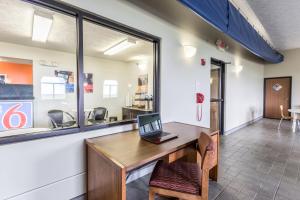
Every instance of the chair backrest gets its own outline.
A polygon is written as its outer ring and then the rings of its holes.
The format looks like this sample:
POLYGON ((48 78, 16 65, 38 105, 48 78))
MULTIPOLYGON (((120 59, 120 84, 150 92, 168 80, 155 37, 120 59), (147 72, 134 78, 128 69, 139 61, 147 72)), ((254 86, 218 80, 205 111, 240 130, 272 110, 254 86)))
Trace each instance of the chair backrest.
POLYGON ((285 117, 283 111, 283 105, 280 105, 280 107, 281 117, 284 118, 285 117))
POLYGON ((201 158, 201 169, 203 169, 204 163, 205 157, 206 159, 207 151, 213 151, 213 142, 211 137, 207 134, 203 132, 202 132, 198 140, 199 149, 198 150, 200 154, 201 158))
POLYGON ((104 120, 107 114, 107 109, 104 107, 96 107, 98 108, 94 108, 93 112, 94 116, 94 120, 104 120))
POLYGON ((54 128, 56 128, 62 126, 63 122, 63 111, 61 110, 49 110, 48 113, 48 115, 51 121, 54 128))

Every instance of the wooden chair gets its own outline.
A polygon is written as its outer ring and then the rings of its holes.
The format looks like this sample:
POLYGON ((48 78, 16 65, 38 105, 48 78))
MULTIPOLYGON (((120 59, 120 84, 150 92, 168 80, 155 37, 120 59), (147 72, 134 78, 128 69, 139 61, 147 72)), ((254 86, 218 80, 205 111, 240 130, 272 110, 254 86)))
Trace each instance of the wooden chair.
POLYGON ((281 119, 278 126, 278 130, 280 130, 281 126, 283 120, 292 120, 293 118, 294 117, 286 116, 284 114, 283 109, 283 105, 280 105, 281 119))
POLYGON ((180 161, 176 161, 170 164, 159 161, 156 165, 150 179, 149 186, 149 200, 155 200, 155 194, 182 199, 189 200, 208 200, 209 174, 209 170, 211 161, 213 154, 213 142, 210 136, 202 132, 199 139, 198 138, 199 147, 198 151, 201 157, 201 158, 199 163, 189 163, 180 161))

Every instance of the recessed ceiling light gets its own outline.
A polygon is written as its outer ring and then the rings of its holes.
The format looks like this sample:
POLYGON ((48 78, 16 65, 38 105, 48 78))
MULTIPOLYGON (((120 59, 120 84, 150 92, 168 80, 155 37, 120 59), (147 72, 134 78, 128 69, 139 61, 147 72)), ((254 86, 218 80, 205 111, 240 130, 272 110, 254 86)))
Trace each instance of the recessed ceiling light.
POLYGON ((136 45, 136 41, 132 39, 126 39, 115 45, 114 45, 106 50, 104 52, 105 55, 113 55, 118 53, 126 49, 135 45, 136 45))
POLYGON ((152 57, 149 55, 135 55, 137 56, 133 56, 128 59, 128 61, 137 61, 144 60, 148 60, 152 57))
POLYGON ((46 42, 48 38, 49 34, 53 21, 53 16, 49 16, 49 15, 38 12, 35 12, 33 18, 33 23, 32 40, 35 41, 42 42, 46 42))

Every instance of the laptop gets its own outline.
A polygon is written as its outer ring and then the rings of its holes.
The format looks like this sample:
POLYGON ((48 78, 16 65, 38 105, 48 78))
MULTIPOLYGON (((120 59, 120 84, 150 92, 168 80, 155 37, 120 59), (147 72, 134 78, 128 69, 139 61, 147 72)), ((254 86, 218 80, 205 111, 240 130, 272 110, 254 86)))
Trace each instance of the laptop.
POLYGON ((159 113, 152 113, 150 114, 138 115, 137 118, 139 129, 139 133, 141 138, 148 141, 152 143, 159 144, 166 141, 177 138, 179 136, 171 133, 163 132, 162 127, 162 125, 159 113))

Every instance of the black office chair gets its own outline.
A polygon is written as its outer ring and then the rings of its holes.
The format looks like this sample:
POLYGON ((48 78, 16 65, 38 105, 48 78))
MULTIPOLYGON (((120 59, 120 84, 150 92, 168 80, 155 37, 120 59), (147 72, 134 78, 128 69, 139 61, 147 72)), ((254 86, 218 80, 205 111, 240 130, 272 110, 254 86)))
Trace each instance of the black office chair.
POLYGON ((88 117, 88 121, 92 123, 102 123, 106 121, 106 116, 107 118, 108 113, 107 109, 104 107, 98 107, 93 109, 92 113, 90 113, 88 117), (92 114, 92 118, 90 120, 90 118, 92 114))
POLYGON ((52 124, 53 128, 64 128, 73 126, 76 122, 75 119, 70 113, 62 111, 63 110, 49 110, 48 113, 48 115, 52 124), (64 121, 64 116, 66 116, 71 120, 65 121, 64 121))

